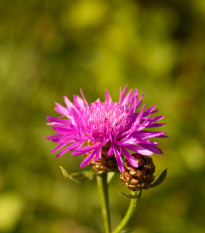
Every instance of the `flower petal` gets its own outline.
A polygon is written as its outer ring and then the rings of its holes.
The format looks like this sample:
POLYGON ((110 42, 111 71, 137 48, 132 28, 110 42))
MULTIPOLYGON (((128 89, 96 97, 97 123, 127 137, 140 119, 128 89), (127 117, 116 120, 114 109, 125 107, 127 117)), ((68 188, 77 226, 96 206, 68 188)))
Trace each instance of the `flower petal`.
POLYGON ((128 135, 130 135, 134 132, 135 132, 138 127, 139 127, 139 123, 140 123, 142 115, 143 115, 145 107, 145 105, 144 105, 141 110, 138 114, 130 129, 128 131, 128 135))
POLYGON ((146 149, 148 149, 148 150, 158 154, 163 154, 163 153, 160 149, 153 145, 147 144, 139 143, 139 145, 146 149))
POLYGON ((124 89, 122 94, 121 92, 121 86, 120 89, 120 97, 119 102, 120 106, 122 103, 128 88, 128 85, 126 85, 125 89, 124 89))
POLYGON ((99 146, 99 142, 98 144, 91 145, 79 148, 80 149, 75 150, 72 154, 73 155, 79 155, 84 154, 93 150, 94 149, 95 149, 99 146))
POLYGON ((139 146, 133 145, 129 145, 131 146, 126 146, 124 147, 131 151, 144 155, 151 155, 154 153, 150 151, 139 146))
POLYGON ((57 154, 56 157, 58 157, 69 151, 74 150, 80 147, 80 145, 81 147, 83 143, 81 142, 76 142, 72 144, 67 147, 57 154))
POLYGON ((123 148, 122 149, 122 153, 124 154, 128 161, 132 166, 137 168, 139 165, 136 160, 128 151, 123 148))
POLYGON ((61 105, 56 102, 56 104, 55 102, 56 106, 55 111, 64 116, 68 115, 69 113, 67 109, 61 105))
POLYGON ((132 88, 122 102, 121 106, 122 105, 127 105, 129 102, 131 96, 133 92, 132 88))
POLYGON ((61 126, 57 125, 56 127, 56 124, 53 128, 53 130, 59 133, 67 136, 70 135, 75 135, 76 133, 76 131, 71 128, 69 127, 71 126, 67 126, 59 125, 61 126))
POLYGON ((160 120, 165 116, 163 115, 159 115, 161 116, 154 117, 149 119, 149 125, 152 124, 153 124, 160 120))
POLYGON ((96 155, 94 159, 94 161, 96 161, 101 158, 101 146, 99 146, 96 150, 96 155))
POLYGON ((69 112, 70 112, 71 107, 72 108, 76 108, 75 107, 71 101, 65 96, 64 97, 64 101, 69 112))
POLYGON ((67 142, 67 144, 73 142, 74 142, 74 138, 72 137, 67 136, 69 137, 67 137, 63 135, 59 134, 55 134, 57 135, 53 135, 46 137, 46 139, 57 143, 63 143, 67 142))
POLYGON ((69 143, 62 143, 60 144, 51 151, 50 153, 53 153, 61 149, 69 143))
POLYGON ((82 162, 80 165, 81 168, 85 166, 92 160, 96 153, 96 150, 93 151, 87 156, 86 157, 82 162))
POLYGON ((107 90, 105 90, 105 102, 112 102, 112 99, 107 90))
POLYGON ((142 93, 141 97, 137 104, 135 108, 137 109, 141 104, 144 97, 145 93, 142 93))
POLYGON ((133 134, 135 137, 143 139, 147 139, 155 137, 163 137, 164 134, 166 134, 166 132, 161 132, 147 131, 139 131, 133 134))
POLYGON ((113 144, 111 142, 111 145, 107 153, 108 156, 112 156, 114 152, 113 151, 113 144))
MULTIPOLYGON (((151 114, 152 112, 153 114, 153 110, 157 107, 156 106, 157 105, 152 106, 145 111, 144 112, 143 117, 145 117, 151 114)), ((159 110, 154 110, 157 111, 159 110)))
POLYGON ((73 95, 74 100, 74 104, 76 108, 85 108, 85 104, 82 98, 81 98, 77 95, 73 95))
POLYGON ((115 142, 115 144, 119 145, 120 146, 127 146, 139 143, 141 141, 135 138, 126 138, 124 139, 123 139, 120 141, 115 142))
POLYGON ((138 91, 136 88, 131 98, 130 99, 130 103, 129 101, 130 106, 132 109, 132 113, 134 113, 135 112, 138 101, 138 95, 139 97, 138 91))
POLYGON ((121 155, 121 154, 115 146, 113 146, 113 148, 115 156, 118 166, 120 172, 122 173, 124 169, 123 162, 121 155))
POLYGON ((58 117, 55 117, 47 116, 47 120, 53 122, 53 123, 57 123, 66 125, 70 125, 70 122, 72 122, 68 119, 62 119, 58 117))
POLYGON ((139 123, 144 112, 145 106, 146 105, 144 105, 138 115, 133 125, 137 126, 139 123))
POLYGON ((155 124, 150 124, 146 127, 150 128, 155 127, 159 127, 167 124, 165 123, 153 123, 155 124))
POLYGON ((81 94, 86 105, 88 105, 87 101, 83 93, 82 89, 80 89, 81 94))

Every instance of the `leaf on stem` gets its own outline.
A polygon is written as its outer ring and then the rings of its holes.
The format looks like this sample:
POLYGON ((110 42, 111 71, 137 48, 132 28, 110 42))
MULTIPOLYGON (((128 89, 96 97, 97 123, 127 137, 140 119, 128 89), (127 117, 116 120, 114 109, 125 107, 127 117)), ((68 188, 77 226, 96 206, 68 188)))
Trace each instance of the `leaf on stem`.
POLYGON ((160 175, 156 181, 152 183, 150 187, 155 187, 159 185, 163 182, 166 177, 167 173, 167 167, 160 175))
POLYGON ((90 181, 94 178, 95 174, 96 173, 92 170, 85 171, 73 173, 71 174, 68 173, 64 167, 59 164, 58 165, 64 177, 73 181, 77 183, 84 183, 90 181))
POLYGON ((93 170, 88 170, 86 171, 79 172, 73 173, 71 174, 72 178, 73 178, 79 182, 80 183, 84 183, 92 180, 96 174, 95 173, 93 170))
POLYGON ((130 194, 126 194, 122 192, 120 192, 121 195, 126 198, 131 199, 139 199, 141 195, 141 191, 140 190, 136 193, 137 192, 134 192, 130 194))

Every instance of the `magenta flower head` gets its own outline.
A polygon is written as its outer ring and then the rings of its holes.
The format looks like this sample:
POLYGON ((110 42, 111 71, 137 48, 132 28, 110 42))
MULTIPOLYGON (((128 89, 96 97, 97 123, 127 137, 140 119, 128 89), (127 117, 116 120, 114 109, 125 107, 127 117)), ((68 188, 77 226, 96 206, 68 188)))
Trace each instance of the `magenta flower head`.
POLYGON ((145 105, 138 111, 145 93, 138 99, 139 95, 137 89, 133 91, 132 89, 126 94, 128 87, 127 85, 122 92, 120 88, 120 97, 118 102, 113 102, 111 97, 105 89, 105 101, 101 102, 99 99, 89 104, 87 102, 81 89, 82 98, 74 94, 74 100, 73 104, 66 96, 64 99, 66 107, 56 103, 55 111, 59 113, 60 117, 46 117, 50 121, 49 125, 53 125, 53 130, 57 132, 57 134, 45 138, 59 144, 58 146, 51 151, 51 153, 61 150, 56 156, 60 156, 69 151, 72 151, 72 155, 76 156, 88 153, 88 155, 83 160, 80 167, 84 167, 92 161, 90 160, 98 161, 101 157, 101 148, 106 145, 110 146, 106 155, 115 157, 120 172, 123 172, 123 159, 126 158, 133 167, 138 167, 137 161, 131 154, 132 152, 148 156, 154 154, 152 153, 162 154, 162 152, 157 146, 158 142, 150 141, 149 139, 161 137, 167 137, 165 132, 160 132, 145 130, 148 128, 158 127, 164 125, 163 123, 156 123, 163 118, 163 115, 152 117, 152 114, 156 113, 155 106, 152 106, 145 111, 145 105), (86 145, 89 140, 92 145, 86 145))

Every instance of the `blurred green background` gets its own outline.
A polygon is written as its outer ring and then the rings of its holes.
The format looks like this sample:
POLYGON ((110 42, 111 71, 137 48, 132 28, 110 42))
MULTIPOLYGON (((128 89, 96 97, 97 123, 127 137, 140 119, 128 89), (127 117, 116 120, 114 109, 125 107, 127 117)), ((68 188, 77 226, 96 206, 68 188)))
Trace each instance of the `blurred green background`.
MULTIPOLYGON (((61 164, 71 172, 80 171, 79 165, 83 156, 73 157, 68 153, 58 158, 48 152, 57 145, 44 139, 47 136, 53 134, 52 128, 46 125, 46 115, 58 116, 54 109, 54 101, 63 104, 63 95, 71 99, 73 94, 78 94, 81 87, 88 101, 93 101, 99 98, 104 101, 104 89, 108 89, 115 101, 119 99, 119 87, 128 84, 130 88, 138 88, 140 93, 145 92, 144 104, 148 107, 156 104, 159 109, 159 114, 165 114, 163 121, 168 124, 161 129, 168 132, 169 138, 158 140, 165 155, 153 155, 157 167, 156 176, 168 166, 168 175, 166 181, 158 188, 146 190, 133 218, 127 228, 138 233, 202 233, 205 229, 205 149, 204 145, 205 129, 205 74, 205 0, 188 0, 184 1, 170 0, 78 0, 74 1, 56 0, 49 1, 31 0, 0 0, 0 104, 1 108, 0 123, 0 233, 60 233, 94 233, 103 232, 99 197, 95 181, 81 185, 70 182, 63 178, 57 164, 61 164)), ((111 182, 110 191, 110 199, 113 227, 117 225, 127 209, 128 200, 119 195, 119 191, 128 192, 116 176, 111 182)))

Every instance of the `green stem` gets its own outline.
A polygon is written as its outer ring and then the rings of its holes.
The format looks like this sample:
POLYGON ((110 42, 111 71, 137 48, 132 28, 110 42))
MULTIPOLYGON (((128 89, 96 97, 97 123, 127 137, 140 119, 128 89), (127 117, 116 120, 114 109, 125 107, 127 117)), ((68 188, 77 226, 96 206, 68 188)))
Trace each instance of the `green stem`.
MULTIPOLYGON (((140 190, 138 194, 138 198, 137 199, 135 198, 131 198, 130 200, 130 204, 128 209, 124 217, 116 228, 112 233, 119 233, 125 226, 133 215, 136 207, 137 202, 140 200, 141 194, 142 191, 140 190)), ((137 191, 135 192, 131 193, 134 195, 136 195, 137 191)))
POLYGON ((102 213, 104 224, 105 229, 105 233, 109 233, 111 232, 110 215, 109 203, 108 192, 107 174, 108 173, 97 174, 97 181, 100 197, 101 201, 102 213))

